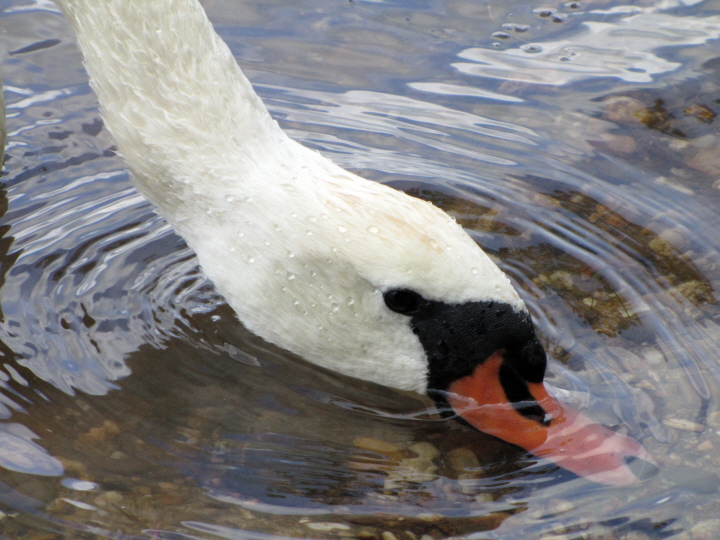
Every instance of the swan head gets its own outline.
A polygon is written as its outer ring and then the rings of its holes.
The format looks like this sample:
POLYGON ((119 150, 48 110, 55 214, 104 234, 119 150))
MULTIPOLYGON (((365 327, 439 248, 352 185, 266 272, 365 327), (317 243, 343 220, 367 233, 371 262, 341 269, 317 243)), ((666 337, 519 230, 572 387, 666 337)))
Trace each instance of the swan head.
POLYGON ((655 470, 652 458, 634 439, 612 432, 550 398, 543 385, 547 359, 527 309, 506 275, 447 214, 430 204, 333 168, 313 190, 318 168, 313 172, 238 201, 226 196, 207 217, 204 237, 192 242, 192 233, 184 232, 208 272, 242 320, 252 331, 312 362, 335 371, 391 387, 429 394, 446 414, 461 416, 468 424, 556 462, 564 467, 602 483, 629 484, 655 470), (295 212, 258 216, 272 206, 297 208, 295 212))

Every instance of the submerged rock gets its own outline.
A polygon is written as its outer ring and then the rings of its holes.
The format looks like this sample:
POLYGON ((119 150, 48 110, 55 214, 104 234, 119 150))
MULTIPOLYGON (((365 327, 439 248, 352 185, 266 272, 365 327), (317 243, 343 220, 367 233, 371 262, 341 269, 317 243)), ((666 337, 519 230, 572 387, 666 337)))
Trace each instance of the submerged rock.
POLYGON ((720 535, 720 519, 709 519, 698 523, 691 528, 691 532, 693 540, 716 540, 720 535))

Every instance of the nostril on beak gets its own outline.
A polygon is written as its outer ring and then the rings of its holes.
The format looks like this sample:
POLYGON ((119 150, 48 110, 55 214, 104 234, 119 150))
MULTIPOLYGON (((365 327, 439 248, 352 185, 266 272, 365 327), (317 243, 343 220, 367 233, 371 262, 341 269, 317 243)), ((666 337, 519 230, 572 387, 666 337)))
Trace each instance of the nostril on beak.
POLYGON ((658 474, 660 470, 656 464, 636 456, 626 456, 624 460, 627 466, 634 475, 641 481, 649 480, 658 474))

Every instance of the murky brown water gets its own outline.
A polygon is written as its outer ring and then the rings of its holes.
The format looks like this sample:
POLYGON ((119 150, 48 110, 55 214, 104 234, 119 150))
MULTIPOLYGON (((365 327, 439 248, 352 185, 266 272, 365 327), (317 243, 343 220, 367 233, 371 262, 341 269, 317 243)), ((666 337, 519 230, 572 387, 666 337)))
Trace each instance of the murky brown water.
POLYGON ((539 6, 529 2, 453 0, 391 1, 207 1, 205 7, 277 119, 292 136, 355 172, 434 202, 456 217, 514 280, 532 311, 553 360, 548 378, 563 396, 599 420, 638 437, 662 465, 662 475, 642 485, 622 489, 598 487, 494 439, 437 417, 430 400, 326 373, 247 333, 200 273, 193 255, 134 191, 99 117, 70 29, 48 1, 2 0, 0 18, 9 140, 1 193, 0 254, 0 536, 15 539, 53 540, 62 538, 255 539, 290 537, 425 540, 462 536, 474 539, 712 539, 720 537, 720 431, 719 392, 720 182, 720 18, 718 1, 570 2, 539 6))

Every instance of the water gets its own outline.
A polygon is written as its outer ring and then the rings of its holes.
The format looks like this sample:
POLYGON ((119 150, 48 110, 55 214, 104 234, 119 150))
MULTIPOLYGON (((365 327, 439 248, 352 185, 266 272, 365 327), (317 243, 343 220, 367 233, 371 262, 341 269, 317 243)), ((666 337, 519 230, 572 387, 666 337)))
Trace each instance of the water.
POLYGON ((642 485, 621 489, 599 487, 436 414, 429 399, 349 379, 313 367, 245 331, 200 271, 192 253, 134 190, 100 118, 69 28, 48 1, 6 0, 0 3, 9 140, 1 195, 0 284, 0 532, 7 538, 155 538, 159 539, 313 537, 426 538, 715 538, 720 532, 718 404, 720 323, 716 291, 720 285, 718 124, 720 8, 718 1, 570 2, 539 7, 525 3, 423 0, 415 3, 323 0, 241 2, 207 1, 207 10, 275 116, 293 137, 355 172, 432 201, 453 215, 510 275, 531 309, 551 358, 549 378, 560 397, 642 440, 663 468, 660 476, 642 485))

